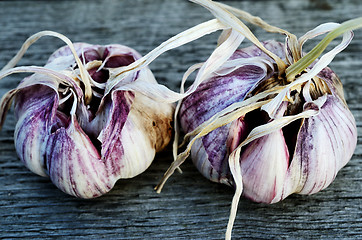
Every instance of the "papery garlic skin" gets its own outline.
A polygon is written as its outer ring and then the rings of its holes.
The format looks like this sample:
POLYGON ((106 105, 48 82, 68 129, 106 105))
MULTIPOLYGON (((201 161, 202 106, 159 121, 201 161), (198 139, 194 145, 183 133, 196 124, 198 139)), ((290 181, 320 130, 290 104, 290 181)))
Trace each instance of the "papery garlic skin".
MULTIPOLYGON (((301 101, 294 104, 290 103, 288 109, 278 111, 281 116, 291 111, 305 111, 314 107, 316 101, 320 106, 319 114, 293 123, 284 128, 257 139, 245 146, 240 155, 240 164, 243 182, 243 195, 256 202, 273 203, 281 200, 293 193, 308 194, 315 193, 327 187, 334 179, 338 171, 345 166, 352 156, 357 143, 357 133, 355 121, 344 100, 342 86, 337 76, 329 68, 325 68, 316 76, 328 86, 328 91, 322 94, 312 93, 313 100, 308 101, 304 96, 297 96, 301 101), (327 94, 324 104, 324 98, 323 94, 327 94)), ((201 84, 195 92, 183 100, 179 114, 179 119, 183 132, 188 133, 217 113, 232 104, 251 96, 261 88, 267 89, 272 87, 276 84, 268 79, 278 74, 273 66, 274 61, 256 47, 252 46, 235 52, 231 59, 259 57, 269 62, 268 71, 264 72, 251 60, 249 65, 243 66, 223 76, 215 74, 201 84)), ((246 137, 254 127, 264 124, 271 120, 264 111, 256 110, 224 126, 217 128, 195 142, 191 149, 191 154, 193 161, 200 172, 210 180, 234 186, 233 178, 228 164, 229 155, 246 137)), ((270 51, 285 60, 284 44, 273 41, 267 41, 262 44, 270 51)), ((222 67, 215 72, 223 71, 222 67)))
MULTIPOLYGON (((86 104, 83 100, 83 86, 77 82, 77 73, 78 67, 68 46, 61 48, 51 55, 48 62, 44 67, 71 77, 75 81, 65 79, 64 84, 54 77, 46 74, 36 73, 24 79, 15 90, 10 91, 3 99, 1 103, 2 110, 6 108, 14 97, 15 113, 18 120, 15 129, 14 139, 18 156, 31 171, 42 176, 49 176, 53 183, 64 192, 77 197, 90 198, 101 196, 111 190, 118 179, 123 178, 131 178, 145 171, 154 159, 155 154, 166 146, 171 138, 171 124, 174 108, 172 104, 157 101, 138 92, 122 90, 122 85, 138 81, 157 83, 151 72, 147 67, 131 74, 112 89, 109 94, 103 95, 104 85, 108 80, 110 74, 107 69, 125 66, 141 57, 139 53, 128 47, 116 44, 103 46, 83 43, 74 44, 78 55, 85 65, 92 80, 93 97, 90 103, 86 104)), ((6 111, 0 113, 3 120, 6 111)))

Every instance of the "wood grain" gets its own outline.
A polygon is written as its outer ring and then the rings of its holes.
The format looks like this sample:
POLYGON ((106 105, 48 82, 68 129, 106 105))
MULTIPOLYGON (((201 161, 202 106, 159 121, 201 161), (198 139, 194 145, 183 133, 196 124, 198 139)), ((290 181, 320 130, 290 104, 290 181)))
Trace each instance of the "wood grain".
MULTIPOLYGON (((138 177, 119 181, 110 193, 97 199, 87 200, 78 199, 65 195, 47 179, 35 175, 25 168, 17 157, 13 142, 13 133, 16 122, 11 109, 0 135, 0 239, 30 238, 47 239, 223 239, 228 218, 233 190, 223 185, 212 183, 200 175, 189 159, 182 167, 183 174, 174 173, 161 194, 154 193, 153 189, 172 160, 170 147, 158 155, 149 169, 138 177)), ((47 29, 63 33, 75 42, 80 41, 96 44, 120 43, 132 47, 145 54, 173 35, 212 17, 207 11, 196 5, 183 0, 112 0, 100 1, 0 1, 0 66, 4 66, 16 52, 27 37, 36 32, 47 29)), ((343 81, 347 101, 356 119, 359 134, 357 147, 354 155, 346 167, 341 170, 332 184, 322 192, 309 196, 292 195, 282 202, 271 205, 257 204, 242 198, 233 232, 234 239, 362 239, 362 233, 362 106, 362 31, 358 30, 349 47, 335 58, 331 66, 343 81)), ((362 3, 357 0, 338 1, 334 0, 285 1, 279 0, 224 1, 261 17, 272 24, 288 30, 299 36, 323 22, 340 22, 362 15, 362 3)), ((150 66, 159 82, 174 90, 178 90, 179 82, 184 71, 192 64, 205 60, 215 46, 218 34, 212 34, 194 42, 163 54, 150 66)), ((31 47, 19 65, 43 65, 50 54, 64 44, 59 40, 46 37, 31 47)), ((8 77, 0 81, 0 95, 14 87, 24 75, 19 74, 8 77)), ((262 40, 274 38, 283 41, 283 36, 266 33, 251 26, 256 35, 262 40)), ((241 46, 249 46, 248 41, 241 46)))

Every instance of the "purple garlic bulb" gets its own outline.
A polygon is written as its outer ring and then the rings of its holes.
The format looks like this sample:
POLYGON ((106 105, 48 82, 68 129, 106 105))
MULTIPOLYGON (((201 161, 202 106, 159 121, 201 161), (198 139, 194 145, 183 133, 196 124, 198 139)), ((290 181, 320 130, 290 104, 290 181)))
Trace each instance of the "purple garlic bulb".
MULTIPOLYGON (((243 195, 256 202, 273 203, 280 201, 292 193, 307 194, 313 194, 327 187, 334 179, 339 171, 351 158, 357 143, 357 133, 355 120, 347 106, 343 95, 342 84, 334 72, 329 68, 325 68, 313 78, 311 83, 302 85, 301 89, 295 89, 290 92, 290 97, 293 101, 283 101, 277 110, 276 116, 286 119, 310 112, 318 112, 308 117, 301 117, 269 133, 257 138, 242 146, 237 154, 242 178, 243 195)), ((275 62, 255 45, 247 48, 236 50, 228 62, 251 59, 249 63, 231 68, 224 65, 197 87, 196 91, 182 101, 178 117, 183 131, 187 134, 191 132, 215 115, 235 103, 246 101, 259 93, 287 85, 275 69, 275 62), (264 68, 254 62, 257 58, 269 64, 264 68)), ((191 158, 198 169, 204 176, 213 181, 233 186, 235 176, 231 172, 229 162, 230 156, 252 131, 263 125, 277 123, 277 118, 273 119, 263 108, 257 107, 229 123, 215 129, 195 141, 191 149, 191 158)), ((262 42, 264 47, 285 61, 285 44, 273 41, 262 42)), ((268 95, 264 100, 272 97, 268 95)))
POLYGON ((18 87, 8 92, 1 101, 1 114, 2 124, 8 107, 13 99, 17 121, 14 136, 17 155, 32 172, 42 176, 49 176, 52 182, 64 192, 77 197, 86 198, 93 198, 106 193, 111 190, 118 179, 125 178, 131 178, 145 171, 154 159, 155 153, 163 149, 171 139, 171 127, 174 105, 157 101, 135 91, 122 90, 123 85, 138 81, 157 83, 151 72, 147 67, 131 74, 117 84, 109 93, 105 94, 105 88, 112 69, 128 65, 141 57, 139 53, 128 47, 116 44, 103 46, 76 42, 74 46, 79 58, 82 62, 90 80, 90 96, 85 101, 86 84, 81 80, 80 69, 69 47, 62 47, 51 55, 46 65, 34 74, 22 80, 18 87))

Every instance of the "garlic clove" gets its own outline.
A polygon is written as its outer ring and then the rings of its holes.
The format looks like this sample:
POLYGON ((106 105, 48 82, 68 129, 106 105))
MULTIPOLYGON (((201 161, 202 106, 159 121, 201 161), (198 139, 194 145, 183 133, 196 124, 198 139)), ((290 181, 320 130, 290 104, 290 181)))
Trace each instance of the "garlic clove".
POLYGON ((124 151, 122 162, 124 168, 120 173, 121 178, 128 178, 136 176, 146 170, 152 162, 156 152, 163 150, 168 144, 171 139, 172 133, 171 122, 174 109, 172 105, 156 101, 142 94, 136 92, 133 104, 132 105, 126 122, 122 130, 121 139, 124 149, 128 149, 128 151, 124 151))
MULTIPOLYGON (((329 186, 336 176, 338 171, 345 166, 352 156, 357 143, 357 131, 354 118, 352 114, 342 101, 337 97, 329 95, 323 106, 322 106, 318 115, 304 119, 303 124, 298 134, 298 138, 296 143, 295 152, 288 172, 288 176, 284 185, 283 198, 295 192, 301 194, 313 194, 329 186)), ((276 202, 281 199, 275 199, 276 202)))
POLYGON ((112 188, 117 179, 114 175, 110 174, 110 169, 118 167, 116 162, 105 161, 101 159, 97 150, 94 146, 92 142, 83 131, 74 117, 72 117, 72 121, 67 128, 59 128, 49 138, 46 145, 46 154, 47 170, 50 178, 55 185, 64 192, 77 197, 86 198, 94 198, 106 193, 112 188))
POLYGON ((287 145, 286 145, 282 130, 279 130, 251 142, 242 153, 240 157, 240 164, 243 181, 243 195, 248 198, 256 202, 270 203, 275 198, 281 197, 283 183, 285 179, 289 162, 289 154, 287 145))
POLYGON ((101 142, 101 153, 102 159, 108 163, 114 162, 118 164, 111 164, 112 169, 108 169, 110 173, 117 173, 121 171, 122 162, 117 160, 122 158, 124 150, 122 144, 121 137, 123 128, 127 120, 134 97, 133 93, 129 92, 115 91, 111 93, 112 101, 112 106, 109 113, 109 118, 97 139, 101 142))
POLYGON ((232 185, 232 180, 229 171, 229 167, 227 157, 228 150, 226 144, 228 134, 229 126, 224 126, 217 129, 200 139, 197 139, 192 147, 191 152, 191 156, 194 163, 198 170, 207 178, 212 181, 217 182, 221 182, 227 185, 232 185))
POLYGON ((15 127, 14 138, 16 151, 19 157, 25 165, 33 172, 42 176, 46 176, 45 156, 44 151, 44 145, 46 144, 48 136, 51 130, 51 126, 56 123, 56 118, 54 115, 54 108, 56 108, 58 101, 57 94, 51 89, 42 85, 38 86, 28 87, 20 91, 15 98, 15 112, 20 117, 15 127), (36 95, 31 98, 27 98, 32 94, 36 95))

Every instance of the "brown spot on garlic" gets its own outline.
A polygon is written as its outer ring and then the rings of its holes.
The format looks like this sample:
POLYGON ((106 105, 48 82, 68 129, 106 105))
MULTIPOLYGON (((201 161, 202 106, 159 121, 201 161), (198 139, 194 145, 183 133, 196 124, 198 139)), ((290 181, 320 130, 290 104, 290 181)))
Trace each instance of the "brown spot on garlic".
POLYGON ((151 146, 155 148, 156 152, 160 151, 166 147, 170 140, 172 135, 172 114, 174 110, 173 105, 156 101, 140 93, 136 93, 135 101, 132 106, 130 114, 139 128, 143 131, 151 146))

